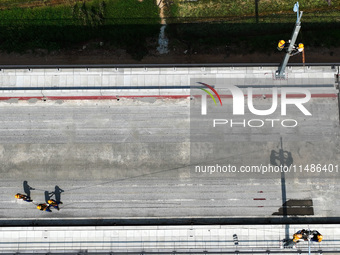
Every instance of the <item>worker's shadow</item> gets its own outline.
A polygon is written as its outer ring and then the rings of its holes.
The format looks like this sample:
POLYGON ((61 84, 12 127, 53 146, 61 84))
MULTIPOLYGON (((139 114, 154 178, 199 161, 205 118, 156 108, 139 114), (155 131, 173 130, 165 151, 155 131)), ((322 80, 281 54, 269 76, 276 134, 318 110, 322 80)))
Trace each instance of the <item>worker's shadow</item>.
POLYGON ((47 191, 45 191, 45 200, 47 204, 48 202, 48 200, 53 199, 54 196, 54 200, 58 203, 61 202, 61 193, 65 191, 60 188, 60 187, 56 185, 55 188, 55 190, 51 192, 47 191))
POLYGON ((31 190, 36 190, 33 188, 29 185, 28 186, 28 182, 25 180, 23 183, 23 187, 24 191, 28 197, 31 197, 31 190))
POLYGON ((61 193, 65 191, 61 189, 60 188, 60 187, 56 185, 55 187, 54 196, 55 194, 55 199, 57 202, 61 202, 61 193))

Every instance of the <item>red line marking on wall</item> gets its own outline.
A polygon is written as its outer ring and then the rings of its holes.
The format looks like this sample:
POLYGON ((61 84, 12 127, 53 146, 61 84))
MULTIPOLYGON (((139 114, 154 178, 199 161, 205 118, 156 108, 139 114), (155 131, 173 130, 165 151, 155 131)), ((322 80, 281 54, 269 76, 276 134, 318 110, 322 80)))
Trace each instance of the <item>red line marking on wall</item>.
POLYGON ((49 96, 43 97, 39 96, 21 97, 12 96, 14 97, 0 97, 0 100, 8 100, 12 99, 25 100, 35 99, 46 100, 117 100, 123 98, 132 98, 130 99, 137 98, 149 98, 170 99, 178 99, 190 97, 189 95, 130 95, 125 96, 49 96))
MULTIPOLYGON (((121 98, 131 98, 129 99, 138 98, 148 98, 171 99, 178 99, 187 98, 191 95, 123 95, 121 96, 48 96, 44 97, 40 96, 22 96, 4 97, 0 97, 0 100, 8 100, 12 99, 25 100, 33 99, 48 100, 117 100, 121 98)), ((336 98, 338 94, 311 94, 311 98, 336 98)), ((306 95, 298 94, 287 94, 287 98, 302 98, 306 95)), ((253 95, 253 98, 272 98, 272 94, 264 95, 253 95)), ((232 98, 232 95, 221 95, 220 98, 232 98)), ((277 96, 281 97, 281 93, 277 96)), ((193 97, 201 97, 200 95, 193 97)), ((247 97, 247 95, 244 96, 247 97)))
MULTIPOLYGON (((321 98, 330 97, 332 98, 337 97, 337 94, 329 93, 321 94, 323 93, 320 93, 316 94, 311 94, 311 97, 314 98, 321 98)), ((253 98, 272 98, 272 94, 255 94, 254 93, 253 98)), ((286 98, 303 98, 306 96, 303 94, 288 94, 287 93, 286 98)), ((221 98, 231 98, 234 96, 230 95, 220 95, 221 98)), ((278 97, 281 97, 281 94, 278 94, 278 97)), ((249 95, 245 95, 246 98, 249 95)))
POLYGON ((253 198, 253 200, 266 200, 266 198, 253 198))

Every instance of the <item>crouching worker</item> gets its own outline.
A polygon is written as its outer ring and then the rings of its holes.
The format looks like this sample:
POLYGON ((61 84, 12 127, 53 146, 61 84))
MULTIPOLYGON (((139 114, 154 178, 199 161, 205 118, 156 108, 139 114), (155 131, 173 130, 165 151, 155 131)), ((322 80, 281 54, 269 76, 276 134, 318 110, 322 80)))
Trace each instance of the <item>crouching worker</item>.
POLYGON ((52 199, 48 200, 48 203, 49 205, 54 207, 55 209, 60 210, 59 205, 59 204, 63 204, 62 203, 61 201, 56 201, 52 199))
POLYGON ((47 205, 45 202, 44 204, 40 204, 37 206, 37 210, 38 209, 42 211, 52 212, 50 209, 50 205, 47 205))
POLYGON ((34 200, 30 200, 32 199, 28 196, 23 194, 18 193, 14 196, 16 197, 14 198, 21 199, 24 201, 28 202, 32 202, 34 200))

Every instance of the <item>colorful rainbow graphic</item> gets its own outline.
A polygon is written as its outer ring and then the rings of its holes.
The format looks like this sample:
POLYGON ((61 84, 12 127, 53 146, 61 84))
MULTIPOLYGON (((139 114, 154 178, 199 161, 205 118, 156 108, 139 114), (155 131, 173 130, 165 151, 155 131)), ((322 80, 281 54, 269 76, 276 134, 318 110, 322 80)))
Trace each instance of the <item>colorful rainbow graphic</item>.
MULTIPOLYGON (((220 97, 216 90, 211 86, 207 84, 201 82, 197 82, 197 83, 205 86, 215 93, 215 94, 219 100, 219 101, 222 107, 222 102, 220 97)), ((210 96, 213 100, 216 106, 216 104, 217 104, 215 99, 213 95, 207 90, 203 88, 199 88, 204 91, 208 94, 210 95, 210 96)))

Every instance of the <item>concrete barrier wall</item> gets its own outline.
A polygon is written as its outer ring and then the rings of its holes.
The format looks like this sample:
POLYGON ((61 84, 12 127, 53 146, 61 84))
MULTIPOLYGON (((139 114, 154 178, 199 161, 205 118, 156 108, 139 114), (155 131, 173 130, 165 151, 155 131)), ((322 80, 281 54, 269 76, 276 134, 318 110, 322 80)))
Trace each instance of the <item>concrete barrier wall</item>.
MULTIPOLYGON (((275 80, 275 75, 276 67, 189 67, 131 68, 85 68, 25 69, 1 69, 0 74, 0 98, 5 99, 15 97, 25 99, 25 97, 49 98, 58 97, 98 97, 112 99, 121 96, 157 96, 161 97, 182 96, 188 96, 190 93, 190 80, 197 78, 224 79, 237 79, 242 82, 242 80, 256 84, 261 83, 267 84, 282 85, 290 83, 297 85, 301 83, 314 85, 317 79, 317 84, 335 84, 335 76, 338 72, 338 68, 330 66, 308 66, 306 67, 287 67, 287 75, 286 80, 275 80)), ((327 91, 332 93, 335 92, 334 88, 328 88, 327 91)), ((326 93, 325 87, 321 92, 326 93)))
MULTIPOLYGON (((0 228, 0 249, 0 253, 11 252, 17 252, 22 253, 35 251, 35 253, 50 253, 61 252, 65 253, 86 252, 86 254, 93 252, 112 252, 122 254, 147 254, 152 252, 156 254, 175 254, 179 253, 186 254, 239 254, 295 254, 299 252, 308 253, 308 242, 300 242, 290 249, 283 249, 283 239, 288 238, 292 239, 293 234, 305 227, 300 225, 235 225, 231 226, 221 225, 212 225, 190 226, 139 226, 85 227, 22 227, 0 228)), ((339 225, 311 225, 309 229, 318 231, 325 237, 321 243, 310 242, 312 254, 330 253, 334 254, 338 253, 340 247, 339 236, 340 238, 339 225)))

